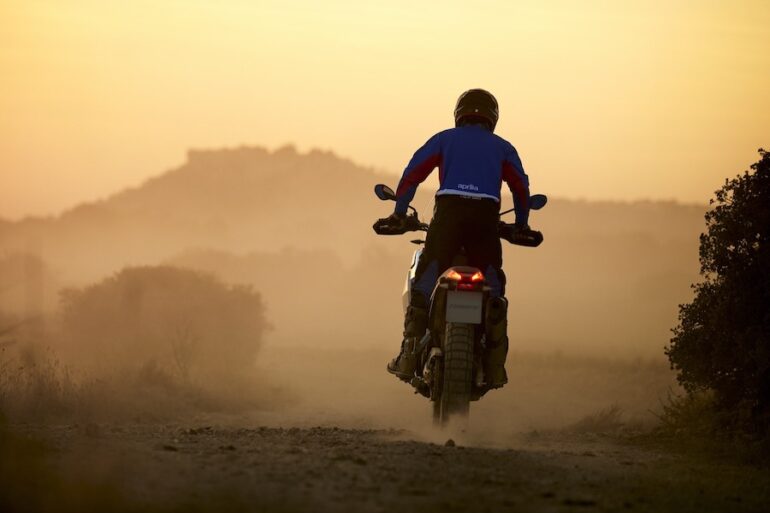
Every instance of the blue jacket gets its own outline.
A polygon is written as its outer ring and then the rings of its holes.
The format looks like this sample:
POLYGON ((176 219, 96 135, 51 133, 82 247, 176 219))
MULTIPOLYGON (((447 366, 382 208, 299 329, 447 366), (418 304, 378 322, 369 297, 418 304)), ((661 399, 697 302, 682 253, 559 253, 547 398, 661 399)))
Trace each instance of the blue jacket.
POLYGON ((524 224, 528 223, 529 205, 529 183, 516 149, 507 141, 479 125, 467 125, 442 131, 431 138, 414 155, 404 171, 396 190, 396 213, 405 214, 409 204, 414 197, 418 185, 428 177, 434 168, 438 167, 440 186, 436 196, 450 194, 493 199, 499 203, 502 181, 506 182, 513 195, 517 223, 524 224))

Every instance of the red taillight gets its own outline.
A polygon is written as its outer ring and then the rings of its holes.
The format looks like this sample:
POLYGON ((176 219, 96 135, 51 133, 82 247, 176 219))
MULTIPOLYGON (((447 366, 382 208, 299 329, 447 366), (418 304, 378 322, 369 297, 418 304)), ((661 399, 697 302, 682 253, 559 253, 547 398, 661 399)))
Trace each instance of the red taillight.
POLYGON ((463 276, 459 273, 453 270, 450 270, 447 275, 447 278, 454 281, 462 281, 463 276))
POLYGON ((478 271, 473 274, 465 273, 461 273, 453 269, 448 271, 446 278, 453 281, 461 283, 470 284, 475 284, 481 282, 483 282, 484 278, 483 274, 479 271, 478 271))

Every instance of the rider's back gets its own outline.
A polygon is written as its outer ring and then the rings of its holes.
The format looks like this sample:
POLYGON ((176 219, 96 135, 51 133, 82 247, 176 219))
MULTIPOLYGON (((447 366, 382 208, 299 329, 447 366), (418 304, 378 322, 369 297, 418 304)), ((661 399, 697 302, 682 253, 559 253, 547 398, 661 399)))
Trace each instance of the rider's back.
POLYGON ((442 157, 440 169, 440 179, 441 185, 437 195, 450 194, 457 194, 480 197, 489 197, 499 201, 504 163, 511 152, 515 152, 511 144, 483 127, 478 125, 467 125, 442 131, 438 136, 442 157))

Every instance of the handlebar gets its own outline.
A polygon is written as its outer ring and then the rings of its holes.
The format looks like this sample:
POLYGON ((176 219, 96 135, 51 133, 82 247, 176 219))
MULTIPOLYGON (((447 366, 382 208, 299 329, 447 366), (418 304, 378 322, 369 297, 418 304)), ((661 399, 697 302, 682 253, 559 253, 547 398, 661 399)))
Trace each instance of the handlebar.
MULTIPOLYGON (((413 207, 409 206, 413 213, 402 219, 394 216, 378 220, 373 226, 374 231, 380 235, 399 235, 411 231, 428 231, 428 225, 419 221, 417 212, 413 207)), ((499 221, 498 234, 500 238, 505 240, 512 244, 530 247, 537 247, 543 242, 543 236, 541 232, 527 228, 499 221)), ((393 190, 384 184, 376 184, 373 190, 379 199, 385 201, 396 201, 397 197, 393 190)), ((542 194, 537 194, 529 196, 529 210, 540 210, 547 204, 548 198, 542 194)), ((515 209, 511 209, 500 213, 501 216, 515 209)))
MULTIPOLYGON (((500 238, 512 244, 527 247, 538 247, 543 241, 543 236, 541 232, 527 228, 523 228, 513 224, 509 224, 501 221, 498 226, 498 234, 500 238)), ((408 232, 417 231, 428 231, 428 225, 419 221, 417 215, 413 214, 405 217, 403 224, 398 226, 391 224, 387 218, 378 220, 373 226, 375 233, 382 235, 400 235, 408 232)))

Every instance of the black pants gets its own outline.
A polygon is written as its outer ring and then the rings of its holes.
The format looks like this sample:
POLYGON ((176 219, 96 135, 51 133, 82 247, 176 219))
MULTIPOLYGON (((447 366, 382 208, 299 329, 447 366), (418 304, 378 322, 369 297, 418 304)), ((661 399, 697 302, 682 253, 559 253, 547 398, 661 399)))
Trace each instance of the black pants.
POLYGON ((479 268, 485 276, 492 289, 491 296, 504 296, 505 276, 502 270, 502 253, 501 244, 498 234, 499 212, 499 203, 490 199, 475 199, 463 196, 443 195, 436 198, 433 217, 427 234, 425 246, 418 262, 411 298, 412 306, 422 306, 427 304, 438 277, 452 265, 452 259, 464 250, 468 265, 479 268))

